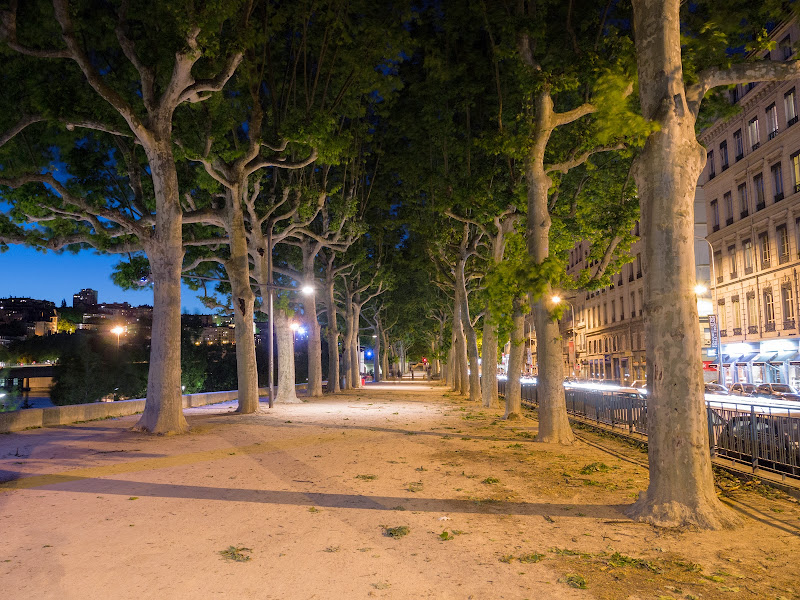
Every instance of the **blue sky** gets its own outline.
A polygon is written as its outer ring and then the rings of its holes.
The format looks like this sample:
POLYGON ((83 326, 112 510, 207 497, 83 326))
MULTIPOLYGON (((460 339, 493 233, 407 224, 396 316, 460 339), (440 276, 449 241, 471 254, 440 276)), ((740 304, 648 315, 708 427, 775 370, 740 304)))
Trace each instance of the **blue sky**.
MULTIPOLYGON (((17 296, 54 301, 58 307, 64 298, 70 307, 72 303, 72 295, 84 288, 97 289, 99 302, 127 302, 134 306, 153 303, 152 290, 124 291, 113 284, 110 277, 114 266, 119 260, 119 256, 101 255, 87 251, 76 254, 48 252, 44 253, 25 247, 11 245, 9 251, 0 254, 0 297, 17 296)), ((182 312, 187 313, 210 313, 197 299, 197 292, 190 290, 184 285, 182 291, 182 312)))

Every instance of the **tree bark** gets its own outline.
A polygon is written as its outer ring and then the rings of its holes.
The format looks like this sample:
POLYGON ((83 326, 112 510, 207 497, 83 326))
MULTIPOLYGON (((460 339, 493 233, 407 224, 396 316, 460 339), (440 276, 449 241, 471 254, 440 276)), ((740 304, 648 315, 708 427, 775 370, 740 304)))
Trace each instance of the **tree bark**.
POLYGON ((491 315, 487 309, 487 313, 484 317, 483 331, 482 350, 481 383, 481 391, 483 402, 483 406, 487 408, 495 408, 499 406, 499 398, 497 380, 497 359, 498 351, 497 326, 491 322, 491 315))
POLYGON ((518 420, 522 418, 521 394, 521 382, 520 377, 523 365, 525 348, 525 316, 522 308, 523 300, 515 299, 513 303, 514 307, 509 359, 505 401, 505 410, 504 419, 513 420, 518 420))
POLYGON ((455 279, 456 293, 460 298, 459 306, 463 331, 468 369, 468 393, 470 401, 481 402, 481 396, 480 369, 479 365, 476 333, 470 319, 468 295, 466 290, 465 271, 464 273, 466 259, 462 259, 457 262, 455 273, 455 279))
POLYGON ((688 525, 714 529, 734 524, 738 520, 716 497, 711 466, 701 359, 701 344, 695 295, 694 230, 693 206, 697 180, 705 162, 705 151, 696 141, 694 116, 687 107, 682 71, 679 12, 679 0, 633 0, 640 97, 643 115, 659 124, 659 130, 650 136, 633 169, 642 208, 642 240, 644 244, 644 305, 648 392, 648 457, 650 468, 649 487, 628 511, 633 518, 661 526, 680 527, 688 525))
POLYGON ((145 409, 134 429, 151 433, 168 434, 188 432, 188 425, 183 415, 180 358, 181 320, 181 271, 184 253, 182 243, 182 214, 180 209, 178 179, 170 142, 161 142, 144 146, 150 165, 156 203, 155 229, 151 240, 142 241, 150 261, 154 290, 154 298, 150 361, 145 409))
MULTIPOLYGON (((543 295, 537 300, 531 297, 531 303, 536 332, 538 373, 537 378, 537 387, 539 426, 537 441, 547 443, 571 444, 575 439, 568 420, 563 383, 563 357, 561 336, 557 322, 552 318, 548 306, 552 291, 548 283, 543 295)), ((548 209, 548 192, 552 183, 544 168, 544 153, 547 136, 536 133, 535 139, 542 140, 539 146, 535 146, 526 162, 526 179, 528 183, 528 205, 527 240, 529 255, 536 264, 542 264, 549 256, 549 237, 551 221, 548 209)), ((545 128, 549 126, 544 116, 552 112, 552 101, 548 93, 542 92, 537 99, 537 113, 543 115, 537 122, 537 128, 545 128)))
POLYGON ((316 290, 314 283, 316 279, 315 264, 316 254, 309 251, 311 244, 305 244, 303 248, 303 270, 305 283, 312 287, 312 292, 303 297, 303 308, 309 331, 308 344, 308 397, 318 397, 322 395, 322 369, 321 346, 321 330, 316 311, 316 290))
POLYGON ((251 289, 248 246, 240 195, 243 191, 242 184, 226 190, 225 222, 229 238, 230 258, 224 263, 231 284, 234 315, 238 388, 238 403, 237 412, 244 414, 256 413, 259 409, 258 377, 253 327, 254 319, 254 305, 255 295, 251 289))
POLYGON ((333 253, 331 253, 331 257, 326 266, 325 277, 325 303, 327 311, 327 316, 328 324, 326 333, 328 346, 328 378, 327 393, 335 393, 340 391, 340 385, 339 376, 340 371, 338 347, 339 332, 337 318, 337 306, 334 293, 334 283, 335 275, 333 263, 333 253))
POLYGON ((278 382, 275 403, 300 403, 296 393, 296 382, 294 352, 294 333, 291 327, 291 320, 285 310, 280 309, 274 311, 275 321, 275 328, 278 351, 278 382))

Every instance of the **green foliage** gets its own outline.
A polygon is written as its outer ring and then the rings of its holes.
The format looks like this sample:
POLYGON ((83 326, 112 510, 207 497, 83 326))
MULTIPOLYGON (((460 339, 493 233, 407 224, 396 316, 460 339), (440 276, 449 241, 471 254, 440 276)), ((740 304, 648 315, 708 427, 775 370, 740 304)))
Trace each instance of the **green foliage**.
POLYGON ((409 534, 410 532, 410 528, 404 525, 404 526, 389 527, 383 526, 385 536, 397 539, 409 534))

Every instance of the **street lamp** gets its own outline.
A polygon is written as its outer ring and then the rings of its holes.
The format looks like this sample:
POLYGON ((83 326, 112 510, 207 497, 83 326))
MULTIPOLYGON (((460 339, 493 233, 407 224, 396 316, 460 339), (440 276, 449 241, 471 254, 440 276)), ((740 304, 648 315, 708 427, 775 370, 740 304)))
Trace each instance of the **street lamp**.
POLYGON ((119 350, 120 344, 120 336, 125 330, 123 327, 119 326, 115 326, 115 327, 111 329, 111 333, 112 333, 116 334, 117 338, 117 346, 119 350))
MULTIPOLYGON (((568 300, 564 299, 557 295, 555 295, 550 298, 554 304, 560 304, 562 301, 568 304, 571 310, 572 324, 573 352, 576 360, 577 358, 576 330, 575 332, 576 325, 575 319, 574 306, 568 300)), ((574 367, 573 360, 571 360, 572 371, 572 375, 575 376, 575 371, 574 367)))
MULTIPOLYGON (((717 355, 719 362, 718 379, 718 383, 723 384, 725 383, 723 360, 721 348, 721 339, 719 333, 719 321, 717 317, 717 310, 718 306, 717 299, 717 279, 715 271, 714 249, 711 243, 705 238, 696 237, 693 239, 705 242, 708 246, 710 251, 709 259, 711 270, 711 277, 713 288, 712 305, 712 313, 708 318, 713 318, 713 328, 710 327, 712 334, 716 331, 716 344, 717 355)), ((695 293, 704 293, 708 290, 705 286, 699 285, 695 287, 695 293), (703 288, 703 292, 698 292, 698 288, 703 288)), ((712 325, 711 321, 708 325, 712 325)))

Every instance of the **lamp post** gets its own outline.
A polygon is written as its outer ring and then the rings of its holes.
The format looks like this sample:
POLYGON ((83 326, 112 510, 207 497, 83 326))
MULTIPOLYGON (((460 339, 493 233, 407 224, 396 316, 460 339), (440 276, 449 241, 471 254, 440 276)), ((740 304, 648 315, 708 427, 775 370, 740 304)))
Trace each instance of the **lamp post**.
POLYGON ((123 327, 119 326, 115 326, 115 327, 111 329, 111 333, 112 333, 116 334, 117 338, 117 348, 119 351, 120 345, 120 336, 125 330, 123 327))
POLYGON ((716 331, 716 344, 717 355, 719 362, 718 379, 718 383, 724 385, 725 378, 722 353, 721 348, 721 341, 719 329, 719 320, 716 312, 718 307, 717 298, 717 279, 715 271, 714 249, 711 243, 706 238, 695 237, 695 240, 703 241, 708 245, 710 253, 709 260, 711 269, 712 291, 712 300, 713 304, 712 309, 712 313, 714 324, 714 328, 716 331))
MULTIPOLYGON (((575 330, 576 326, 574 308, 570 301, 563 299, 560 296, 556 295, 551 298, 551 299, 554 304, 558 304, 564 302, 568 304, 571 310, 572 324, 573 350, 574 355, 576 360, 577 358, 576 332, 575 330)), ((571 369, 573 377, 575 373, 574 365, 570 360, 572 368, 571 369)))

